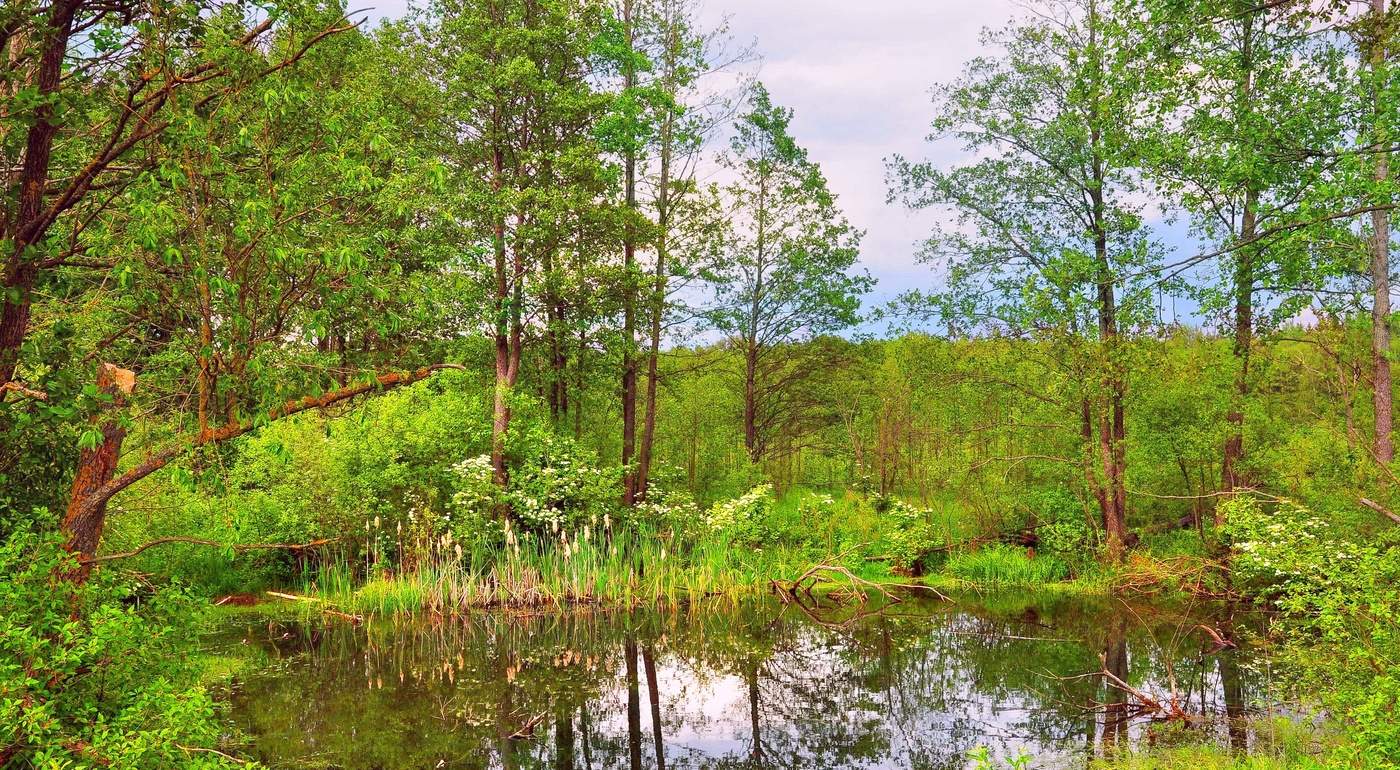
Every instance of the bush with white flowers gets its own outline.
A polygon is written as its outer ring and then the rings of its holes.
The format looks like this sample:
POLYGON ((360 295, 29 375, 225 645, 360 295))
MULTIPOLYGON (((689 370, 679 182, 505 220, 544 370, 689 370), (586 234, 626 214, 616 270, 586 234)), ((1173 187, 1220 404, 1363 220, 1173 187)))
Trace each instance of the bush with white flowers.
POLYGON ((706 516, 706 522, 711 531, 725 533, 738 542, 761 543, 765 540, 764 523, 774 502, 774 492, 771 484, 760 484, 737 498, 719 501, 712 505, 706 516))

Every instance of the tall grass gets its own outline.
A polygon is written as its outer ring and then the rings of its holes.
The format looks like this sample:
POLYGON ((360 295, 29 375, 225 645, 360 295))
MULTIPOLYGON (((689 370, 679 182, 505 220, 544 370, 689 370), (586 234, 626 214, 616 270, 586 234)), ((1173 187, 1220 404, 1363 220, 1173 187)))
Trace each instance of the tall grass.
POLYGON ((1050 583, 1065 579, 1069 574, 1069 570, 1063 562, 1051 555, 1029 556, 1025 549, 999 544, 984 547, 974 551, 956 553, 950 556, 946 565, 947 572, 961 580, 984 585, 1028 585, 1050 583))

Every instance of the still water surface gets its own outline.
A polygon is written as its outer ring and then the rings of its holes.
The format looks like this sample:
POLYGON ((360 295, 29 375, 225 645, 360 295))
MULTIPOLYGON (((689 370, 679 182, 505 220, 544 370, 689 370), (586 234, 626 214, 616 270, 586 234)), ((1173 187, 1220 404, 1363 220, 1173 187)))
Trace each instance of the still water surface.
POLYGON ((325 624, 239 619, 215 643, 257 659, 230 692, 235 721, 254 739, 253 752, 271 767, 395 770, 442 768, 966 768, 968 751, 983 745, 1002 757, 1031 754, 1036 767, 1076 768, 1114 744, 1167 740, 1184 729, 1134 714, 1135 699, 1097 673, 1107 668, 1141 693, 1166 701, 1174 688, 1182 711, 1209 717, 1185 729, 1243 750, 1257 740, 1237 717, 1266 708, 1267 665, 1244 644, 1242 651, 1221 650, 1199 623, 1231 638, 1248 639, 1248 622, 1222 613, 1083 602, 993 607, 974 599, 947 603, 912 599, 879 610, 821 607, 814 612, 773 602, 670 613, 572 613, 564 616, 483 614, 455 623, 380 619, 359 627, 328 619, 325 624))

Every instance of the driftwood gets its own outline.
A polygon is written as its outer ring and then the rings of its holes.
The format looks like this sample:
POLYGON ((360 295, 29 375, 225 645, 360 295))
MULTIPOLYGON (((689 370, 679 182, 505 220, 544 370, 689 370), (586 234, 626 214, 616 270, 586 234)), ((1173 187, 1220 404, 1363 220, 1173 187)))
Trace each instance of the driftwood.
POLYGON ((1055 678, 1061 681, 1066 681, 1097 677, 1102 678, 1106 685, 1131 698, 1133 702, 1118 704, 1097 704, 1101 708, 1124 708, 1130 712, 1127 716, 1131 718, 1149 715, 1155 718, 1188 722, 1199 722, 1205 717, 1189 712, 1182 708, 1180 696, 1173 681, 1172 690, 1165 702, 1159 697, 1133 686, 1108 669, 1106 655, 1100 654, 1100 671, 1073 676, 1055 678))
POLYGON ((848 627, 862 618, 882 613, 886 607, 903 602, 903 598, 888 589, 896 588, 912 591, 926 591, 945 601, 953 601, 948 597, 930 586, 911 584, 880 584, 860 577, 838 563, 843 558, 864 545, 857 545, 827 560, 813 564, 792 581, 770 580, 772 590, 786 606, 796 607, 812 621, 829 628, 848 627), (849 589, 849 595, 862 606, 868 603, 868 591, 879 593, 887 602, 877 609, 860 611, 854 616, 841 623, 835 623, 816 615, 821 603, 814 592, 817 586, 826 583, 844 583, 849 589))

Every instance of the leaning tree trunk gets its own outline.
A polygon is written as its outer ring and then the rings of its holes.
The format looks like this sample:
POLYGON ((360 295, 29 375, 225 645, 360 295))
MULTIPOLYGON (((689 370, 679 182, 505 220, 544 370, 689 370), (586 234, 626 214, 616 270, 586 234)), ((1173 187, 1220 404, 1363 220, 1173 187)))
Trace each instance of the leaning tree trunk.
POLYGON ((97 498, 115 475, 126 430, 120 418, 120 412, 135 387, 135 373, 104 362, 98 369, 96 384, 99 392, 111 398, 109 408, 94 416, 93 422, 101 436, 96 446, 81 450, 68 506, 61 527, 65 540, 65 549, 79 557, 79 566, 71 578, 79 582, 86 580, 91 568, 91 560, 96 554, 105 524, 106 500, 97 498))
MULTIPOLYGON (((371 380, 318 395, 291 400, 268 411, 258 419, 231 423, 150 453, 120 474, 115 473, 125 432, 113 414, 98 417, 102 439, 95 449, 83 451, 62 528, 68 536, 68 549, 77 555, 84 568, 70 578, 86 579, 88 565, 100 546, 106 507, 111 498, 135 483, 160 470, 195 447, 227 441, 253 431, 262 424, 314 409, 321 409, 368 394, 419 382, 442 370, 464 368, 456 364, 437 364, 410 371, 385 373, 371 380)), ((116 405, 121 404, 134 388, 134 374, 111 366, 105 375, 99 371, 99 387, 112 394, 116 405)))

